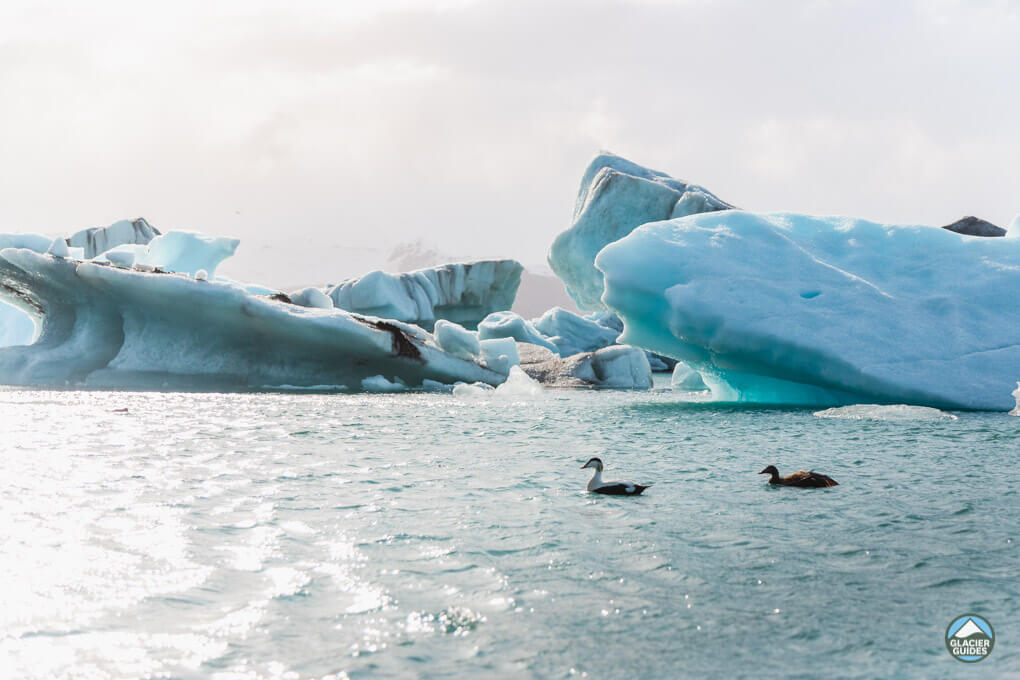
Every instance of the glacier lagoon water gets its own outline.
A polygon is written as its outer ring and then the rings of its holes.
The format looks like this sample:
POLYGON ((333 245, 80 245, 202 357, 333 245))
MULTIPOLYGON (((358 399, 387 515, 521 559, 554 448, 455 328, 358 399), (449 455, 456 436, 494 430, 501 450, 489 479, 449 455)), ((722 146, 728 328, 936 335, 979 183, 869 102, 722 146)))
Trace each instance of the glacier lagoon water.
POLYGON ((683 403, 671 392, 553 392, 525 400, 462 400, 449 395, 181 394, 6 389, 0 392, 0 584, 0 677, 132 678, 485 677, 571 678, 1000 677, 1019 673, 1020 508, 1016 480, 1020 419, 997 413, 958 413, 955 420, 820 418, 810 412, 683 403), (971 611, 987 618, 1000 636, 989 659, 971 667, 950 659, 942 637, 950 620, 971 611), (588 472, 577 469, 592 454, 604 457, 608 477, 656 483, 642 498, 593 497, 583 492, 588 472), (784 472, 811 466, 837 478, 842 486, 824 490, 770 489, 756 473, 769 462, 784 472))

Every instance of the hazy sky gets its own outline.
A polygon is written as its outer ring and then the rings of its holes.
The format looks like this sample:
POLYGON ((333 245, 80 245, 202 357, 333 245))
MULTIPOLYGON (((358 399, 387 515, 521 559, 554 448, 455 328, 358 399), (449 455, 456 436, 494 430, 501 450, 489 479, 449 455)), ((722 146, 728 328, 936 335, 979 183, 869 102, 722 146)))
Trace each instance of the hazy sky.
POLYGON ((602 148, 700 184, 746 209, 850 214, 890 221, 942 224, 972 213, 1005 226, 1020 209, 1020 0, 816 1, 788 2, 779 0, 505 1, 226 2, 179 0, 157 9, 139 2, 33 2, 5 0, 0 9, 0 231, 27 230, 56 234, 142 215, 161 229, 182 228, 242 238, 237 264, 280 285, 349 275, 335 248, 385 246, 419 237, 453 254, 504 255, 541 262, 555 233, 567 226, 580 177, 589 158, 602 148))

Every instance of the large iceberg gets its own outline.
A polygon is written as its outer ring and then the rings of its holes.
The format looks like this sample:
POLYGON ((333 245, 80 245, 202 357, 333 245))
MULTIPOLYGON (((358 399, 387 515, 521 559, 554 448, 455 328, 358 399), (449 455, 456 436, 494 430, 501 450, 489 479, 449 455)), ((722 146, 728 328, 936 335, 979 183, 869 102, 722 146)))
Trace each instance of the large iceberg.
POLYGON ((625 332, 621 341, 679 359, 694 367, 719 399, 794 404, 902 403, 947 408, 1009 410, 1015 401, 1009 396, 1020 375, 1020 241, 1014 238, 981 238, 934 227, 884 225, 857 219, 784 213, 763 215, 731 210, 646 224, 601 250, 594 263, 606 282, 603 303, 624 318, 625 332))
POLYGON ((555 239, 548 257, 549 264, 565 285, 570 295, 582 309, 597 310, 605 309, 602 303, 603 275, 594 265, 596 255, 605 246, 622 238, 642 224, 700 213, 729 209, 733 207, 702 187, 672 178, 663 173, 645 168, 611 153, 603 152, 590 163, 583 177, 575 206, 572 226, 555 239))
POLYGON ((408 322, 430 329, 437 319, 445 319, 473 329, 489 313, 511 309, 520 282, 523 268, 516 260, 486 260, 445 265, 399 274, 375 271, 354 279, 348 279, 326 290, 336 307, 349 311, 408 322))
POLYGON ((359 385, 376 375, 415 386, 423 381, 503 383, 507 375, 443 351, 430 334, 413 325, 354 314, 342 310, 307 308, 288 303, 283 295, 259 296, 237 284, 69 258, 13 247, 0 250, 0 295, 40 322, 38 337, 32 345, 0 348, 0 383, 38 385, 86 384, 96 386, 221 389, 256 388, 269 385, 359 385))

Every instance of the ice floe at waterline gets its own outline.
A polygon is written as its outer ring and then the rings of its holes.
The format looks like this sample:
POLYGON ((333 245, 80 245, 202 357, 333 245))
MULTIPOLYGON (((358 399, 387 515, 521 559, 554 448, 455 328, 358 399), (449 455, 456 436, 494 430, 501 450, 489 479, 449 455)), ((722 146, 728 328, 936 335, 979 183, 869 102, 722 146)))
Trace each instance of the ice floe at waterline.
POLYGON ((595 261, 605 280, 603 302, 626 322, 622 341, 686 362, 698 371, 717 399, 769 403, 829 406, 875 401, 965 409, 1009 410, 1014 404, 1010 394, 1020 370, 1020 240, 967 236, 936 227, 883 225, 862 220, 785 213, 764 215, 732 210, 646 224, 602 250, 595 261))
POLYGON ((923 421, 956 420, 957 416, 934 408, 901 404, 892 405, 857 404, 849 406, 831 408, 813 413, 816 417, 855 420, 912 421, 923 421))
POLYGON ((491 398, 513 399, 538 397, 544 394, 544 390, 541 384, 532 378, 518 366, 513 366, 510 371, 506 381, 499 385, 495 389, 482 383, 456 385, 453 389, 454 396, 464 399, 491 398))
POLYGON ((1017 384, 1017 389, 1011 393, 1015 400, 1015 404, 1013 409, 1009 413, 1010 415, 1015 416, 1020 416, 1020 381, 1017 384))

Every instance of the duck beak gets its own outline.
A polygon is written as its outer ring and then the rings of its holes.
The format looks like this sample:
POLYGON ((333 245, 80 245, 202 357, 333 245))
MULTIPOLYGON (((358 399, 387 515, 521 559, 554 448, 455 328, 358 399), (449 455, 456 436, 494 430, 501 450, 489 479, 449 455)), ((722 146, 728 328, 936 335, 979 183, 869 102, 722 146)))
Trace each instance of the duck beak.
POLYGON ((583 464, 580 469, 584 469, 588 467, 587 462, 584 466, 583 464))
POLYGON ((766 469, 764 469, 757 474, 767 474, 768 472, 768 470, 766 469))

